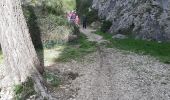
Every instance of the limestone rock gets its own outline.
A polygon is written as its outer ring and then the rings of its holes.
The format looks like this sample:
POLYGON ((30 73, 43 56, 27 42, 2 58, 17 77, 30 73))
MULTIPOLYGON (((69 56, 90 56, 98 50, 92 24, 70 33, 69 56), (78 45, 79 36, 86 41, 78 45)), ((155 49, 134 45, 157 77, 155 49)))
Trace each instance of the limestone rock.
POLYGON ((117 34, 112 37, 114 39, 126 39, 128 37, 126 36, 121 34, 117 34))
POLYGON ((159 41, 161 40, 162 41, 166 40, 170 41, 170 0, 93 0, 93 4, 92 6, 93 8, 98 10, 98 13, 99 17, 104 18, 106 18, 106 20, 110 20, 113 23, 110 29, 110 32, 113 33, 121 33, 129 32, 133 34, 136 38, 145 39, 150 39, 159 41))
POLYGON ((99 28, 101 25, 102 24, 98 21, 94 22, 90 25, 90 26, 95 29, 99 28))

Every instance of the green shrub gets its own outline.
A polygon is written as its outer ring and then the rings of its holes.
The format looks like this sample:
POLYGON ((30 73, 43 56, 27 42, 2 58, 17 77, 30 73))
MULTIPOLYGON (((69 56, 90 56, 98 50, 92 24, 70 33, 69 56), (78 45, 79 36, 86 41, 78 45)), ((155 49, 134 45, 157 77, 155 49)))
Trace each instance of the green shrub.
POLYGON ((46 16, 47 21, 50 21, 46 23, 53 24, 55 24, 57 26, 67 26, 68 24, 68 22, 66 18, 62 15, 58 16, 53 14, 48 14, 50 15, 46 16))
POLYGON ((87 23, 90 24, 93 22, 100 20, 98 16, 98 11, 93 9, 90 9, 92 10, 87 13, 87 19, 88 17, 87 23))
POLYGON ((54 74, 49 72, 45 72, 45 74, 43 75, 47 82, 49 84, 55 87, 58 87, 61 83, 61 79, 60 81, 59 77, 54 74))
POLYGON ((44 47, 49 49, 55 46, 55 44, 57 44, 55 41, 51 40, 47 41, 43 44, 43 48, 44 47))
POLYGON ((97 10, 95 10, 91 8, 92 4, 92 0, 76 0, 76 4, 78 4, 76 6, 78 15, 86 15, 87 17, 87 23, 90 24, 93 22, 97 21, 98 19, 99 21, 98 14, 97 10))
POLYGON ((77 36, 79 37, 73 41, 69 42, 66 46, 66 47, 60 55, 60 57, 55 60, 57 61, 66 62, 72 60, 70 59, 78 60, 82 60, 79 58, 81 58, 86 55, 92 52, 96 51, 96 42, 92 42, 88 41, 86 36, 81 33, 77 36))
POLYGON ((108 21, 104 21, 103 20, 102 25, 100 30, 103 32, 107 32, 110 28, 112 24, 112 22, 108 21))
POLYGON ((63 4, 63 7, 65 11, 71 11, 76 9, 76 0, 62 0, 63 4))
POLYGON ((53 48, 57 45, 63 45, 67 43, 65 42, 67 41, 63 40, 59 39, 61 40, 49 40, 44 43, 43 42, 43 47, 48 49, 52 49, 53 48))
POLYGON ((90 8, 92 4, 92 0, 76 0, 76 6, 77 10, 76 8, 78 14, 80 15, 87 14, 89 12, 89 8, 90 8))
POLYGON ((57 15, 61 15, 65 12, 63 10, 63 5, 62 0, 45 0, 43 3, 43 9, 45 12, 57 15))
POLYGON ((71 29, 69 26, 67 19, 65 18, 65 14, 63 13, 62 2, 64 1, 60 0, 45 0, 43 3, 43 5, 37 6, 38 5, 32 6, 31 4, 23 5, 23 10, 25 17, 27 21, 27 25, 28 25, 32 40, 35 48, 38 49, 42 49, 43 47, 47 48, 51 48, 55 46, 57 44, 63 44, 66 42, 67 42, 65 38, 68 34, 70 34, 72 30, 71 29), (43 9, 45 10, 42 10, 43 9))
POLYGON ((32 79, 30 78, 28 78, 26 82, 21 84, 22 85, 18 85, 14 86, 14 88, 15 100, 23 100, 27 99, 31 96, 37 93, 35 92, 34 88, 34 84, 32 79))

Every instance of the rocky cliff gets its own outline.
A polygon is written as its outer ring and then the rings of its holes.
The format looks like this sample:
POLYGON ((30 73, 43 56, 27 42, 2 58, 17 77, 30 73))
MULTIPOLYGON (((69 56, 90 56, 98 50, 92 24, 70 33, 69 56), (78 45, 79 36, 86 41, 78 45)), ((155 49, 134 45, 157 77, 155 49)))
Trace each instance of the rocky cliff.
POLYGON ((144 39, 150 39, 159 41, 162 40, 169 40, 170 42, 170 0, 93 0, 93 4, 92 6, 93 8, 98 10, 98 13, 99 17, 103 18, 107 18, 105 19, 108 20, 112 21, 112 25, 110 29, 110 32, 113 33, 130 34, 129 33, 137 38, 144 39))

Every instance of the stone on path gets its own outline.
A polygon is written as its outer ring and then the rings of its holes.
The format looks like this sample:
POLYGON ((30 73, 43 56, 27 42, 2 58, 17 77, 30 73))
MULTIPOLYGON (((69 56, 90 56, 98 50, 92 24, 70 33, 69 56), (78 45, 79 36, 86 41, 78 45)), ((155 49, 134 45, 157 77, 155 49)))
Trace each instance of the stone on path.
POLYGON ((125 35, 121 34, 117 34, 112 37, 114 39, 124 39, 129 38, 125 35))

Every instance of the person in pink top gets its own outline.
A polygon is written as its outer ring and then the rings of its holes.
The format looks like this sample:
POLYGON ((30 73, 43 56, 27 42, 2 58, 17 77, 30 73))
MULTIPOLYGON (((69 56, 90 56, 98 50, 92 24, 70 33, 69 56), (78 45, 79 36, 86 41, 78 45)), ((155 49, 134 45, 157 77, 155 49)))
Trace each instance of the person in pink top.
POLYGON ((68 22, 70 22, 72 14, 72 12, 68 12, 67 14, 67 18, 68 22))
POLYGON ((71 18, 70 18, 72 23, 75 23, 76 15, 76 14, 73 10, 72 13, 71 18))
POLYGON ((80 24, 80 20, 78 15, 77 15, 75 20, 75 24, 78 25, 80 24))

